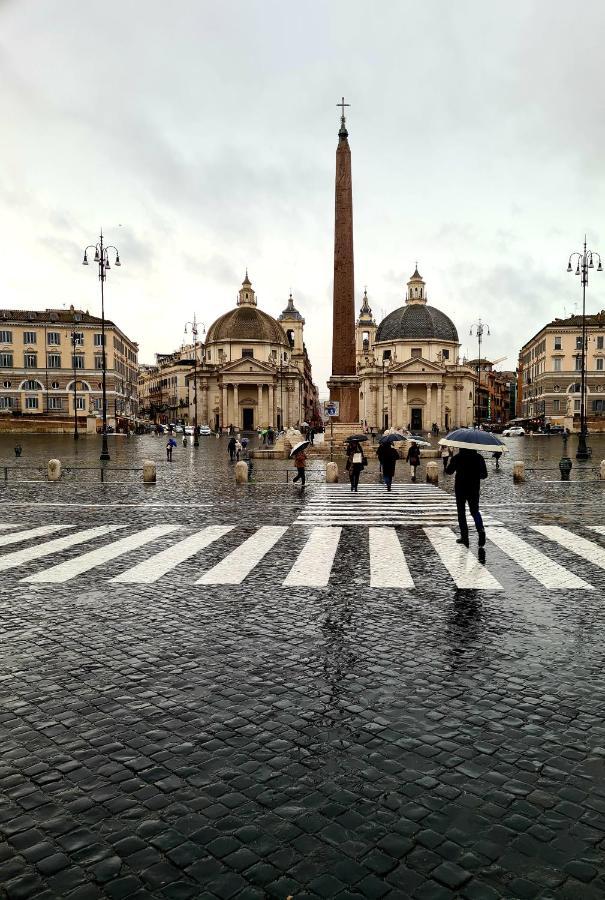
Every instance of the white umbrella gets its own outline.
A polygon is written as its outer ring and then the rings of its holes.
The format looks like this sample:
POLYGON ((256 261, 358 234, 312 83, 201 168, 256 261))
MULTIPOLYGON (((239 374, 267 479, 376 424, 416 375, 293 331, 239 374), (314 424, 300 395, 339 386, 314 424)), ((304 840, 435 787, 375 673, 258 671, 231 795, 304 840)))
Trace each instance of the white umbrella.
POLYGON ((289 454, 289 458, 293 458, 299 451, 306 449, 310 445, 310 441, 306 440, 301 442, 300 442, 294 446, 291 450, 289 454))

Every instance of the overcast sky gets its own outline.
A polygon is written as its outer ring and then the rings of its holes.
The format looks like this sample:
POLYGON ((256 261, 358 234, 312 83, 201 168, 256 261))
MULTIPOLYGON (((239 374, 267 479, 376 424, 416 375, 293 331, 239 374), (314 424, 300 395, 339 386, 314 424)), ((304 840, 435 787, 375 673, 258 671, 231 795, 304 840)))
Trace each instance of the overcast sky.
MULTIPOLYGON (((374 312, 381 317, 403 303, 405 284, 417 259, 431 302, 455 320, 464 352, 477 355, 469 327, 481 316, 492 332, 484 347, 489 357, 507 356, 501 368, 514 368, 519 347, 548 319, 570 313, 581 299, 579 279, 565 273, 569 252, 579 249, 586 229, 590 245, 603 251, 605 117, 603 113, 605 3, 588 0, 579 7, 563 0, 491 2, 484 0, 381 0, 380 4, 351 0, 177 0, 171 4, 155 0, 0 0, 0 95, 3 127, 0 142, 0 307, 42 308, 75 304, 98 314, 100 302, 94 267, 81 267, 82 248, 96 239, 100 227, 121 252, 123 266, 108 273, 105 310, 140 346, 141 362, 181 345, 185 322, 195 315, 207 325, 233 305, 247 265, 261 308, 278 316, 291 289, 306 320, 306 341, 321 394, 330 368, 335 153, 342 93, 351 104, 347 121, 352 149, 357 309, 366 284, 374 312)), ((589 283, 588 311, 605 308, 605 273, 589 283)))

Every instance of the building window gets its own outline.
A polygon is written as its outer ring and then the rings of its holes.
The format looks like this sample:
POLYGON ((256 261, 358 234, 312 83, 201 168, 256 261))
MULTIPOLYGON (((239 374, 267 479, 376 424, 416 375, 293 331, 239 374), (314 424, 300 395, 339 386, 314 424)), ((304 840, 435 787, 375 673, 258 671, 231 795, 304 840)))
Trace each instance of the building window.
POLYGON ((575 399, 577 400, 574 400, 574 410, 575 412, 579 412, 580 410, 581 402, 579 399, 575 399))
POLYGON ((48 368, 61 368, 61 356, 58 354, 48 354, 47 359, 47 364, 48 368))
POLYGON ((29 396, 25 398, 25 405, 26 409, 37 409, 39 404, 38 403, 38 397, 33 397, 29 396))
POLYGON ((583 337, 579 336, 577 337, 576 338, 576 349, 581 350, 582 348, 582 338, 583 337))
POLYGON ((561 389, 559 384, 555 384, 553 387, 554 392, 560 392, 561 389))
POLYGON ((56 390, 59 389, 60 385, 59 382, 55 381, 54 380, 51 384, 51 388, 56 390))
POLYGON ((582 367, 582 357, 580 356, 576 356, 575 359, 575 371, 581 371, 582 367))
POLYGON ((597 349, 604 349, 604 337, 603 335, 599 335, 596 339, 596 345, 597 349))
POLYGON ((556 357, 553 361, 553 371, 558 372, 562 371, 561 370, 561 359, 560 357, 556 357))
POLYGON ((581 389, 581 384, 579 383, 575 383, 570 386, 569 391, 571 393, 580 393, 581 389))
POLYGON ((95 333, 94 336, 94 346, 103 346, 103 337, 102 333, 95 333))
POLYGON ((558 399, 554 399, 553 402, 553 412, 557 413, 560 412, 560 400, 558 399))
POLYGON ((3 383, 3 387, 8 389, 11 388, 13 382, 5 380, 3 383))
POLYGON ((72 357, 72 368, 79 369, 84 369, 84 356, 81 354, 73 354, 72 357))
POLYGON ((37 353, 24 353, 24 366, 27 368, 37 368, 37 353))
POLYGON ((35 331, 26 331, 23 335, 24 344, 29 344, 29 345, 37 343, 37 336, 35 331))
POLYGON ((12 408, 13 404, 13 397, 0 397, 0 409, 8 409, 12 408))
POLYGON ((47 345, 58 346, 61 342, 60 337, 61 337, 59 332, 48 332, 47 337, 47 345))
POLYGON ((557 350, 561 350, 561 340, 562 342, 561 336, 555 336, 554 339, 554 349, 557 350))
POLYGON ((13 367, 13 353, 0 353, 0 367, 13 367))
POLYGON ((593 400, 592 403, 592 408, 593 412, 595 412, 602 413, 604 408, 604 402, 601 398, 597 400, 593 400))
POLYGON ((86 398, 82 396, 76 396, 76 408, 79 410, 84 410, 86 407, 86 398))
POLYGON ((102 354, 98 354, 96 355, 95 356, 95 369, 100 370, 104 369, 103 368, 103 356, 102 354))
POLYGON ((12 343, 12 331, 8 330, 0 330, 0 343, 12 343))
POLYGON ((412 348, 411 351, 411 358, 421 358, 422 354, 422 352, 421 348, 412 348))
POLYGON ((596 361, 596 370, 599 371, 603 371, 604 367, 604 362, 603 358, 597 358, 596 361))
POLYGON ((443 360, 447 360, 450 358, 450 354, 449 349, 445 349, 445 347, 442 351, 442 358, 443 360))
POLYGON ((62 409, 62 398, 58 397, 54 397, 50 396, 52 397, 48 397, 48 410, 58 410, 62 409))
POLYGON ((100 398, 97 398, 93 399, 93 407, 95 411, 101 411, 102 409, 102 399, 100 398))
POLYGON ((243 348, 241 354, 242 358, 254 358, 254 350, 249 348, 243 348))
POLYGON ((34 391, 41 390, 42 388, 38 381, 34 380, 35 379, 31 379, 24 382, 24 390, 34 391))
POLYGON ((84 346, 84 334, 81 332, 72 332, 71 339, 73 344, 80 346, 84 346))

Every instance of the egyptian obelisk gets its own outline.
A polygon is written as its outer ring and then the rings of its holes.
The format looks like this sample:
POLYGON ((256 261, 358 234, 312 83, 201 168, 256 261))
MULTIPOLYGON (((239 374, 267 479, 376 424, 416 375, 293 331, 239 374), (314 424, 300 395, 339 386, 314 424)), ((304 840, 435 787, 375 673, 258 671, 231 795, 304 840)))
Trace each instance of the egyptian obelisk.
POLYGON ((333 421, 341 423, 354 424, 359 423, 359 380, 356 374, 355 341, 354 267, 353 246, 353 223, 351 157, 344 111, 346 105, 342 97, 341 108, 341 122, 336 153, 334 264, 333 305, 332 375, 328 383, 331 399, 339 402, 339 416, 333 421))

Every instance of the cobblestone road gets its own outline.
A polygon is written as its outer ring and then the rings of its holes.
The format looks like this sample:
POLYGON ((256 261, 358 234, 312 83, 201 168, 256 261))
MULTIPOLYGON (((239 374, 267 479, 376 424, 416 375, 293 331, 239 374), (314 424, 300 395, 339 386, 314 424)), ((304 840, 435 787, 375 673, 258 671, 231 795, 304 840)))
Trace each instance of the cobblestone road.
MULTIPOLYGON (((605 553, 600 496, 588 485, 554 508, 547 491, 501 498, 490 507, 486 565, 477 564, 477 550, 451 547, 451 499, 439 491, 422 521, 378 526, 374 518, 383 501, 367 483, 364 524, 348 523, 349 496, 312 487, 305 496, 258 484, 243 495, 211 474, 183 509, 159 493, 146 510, 137 509, 137 489, 93 485, 83 496, 69 487, 8 485, 0 499, 0 612, 4 645, 0 666, 0 882, 3 896, 57 898, 381 898, 602 898, 605 894, 605 681, 603 655, 605 553), (305 519, 316 502, 317 524, 305 519)), ((418 492, 402 487, 397 500, 401 514, 418 500, 418 492)))

